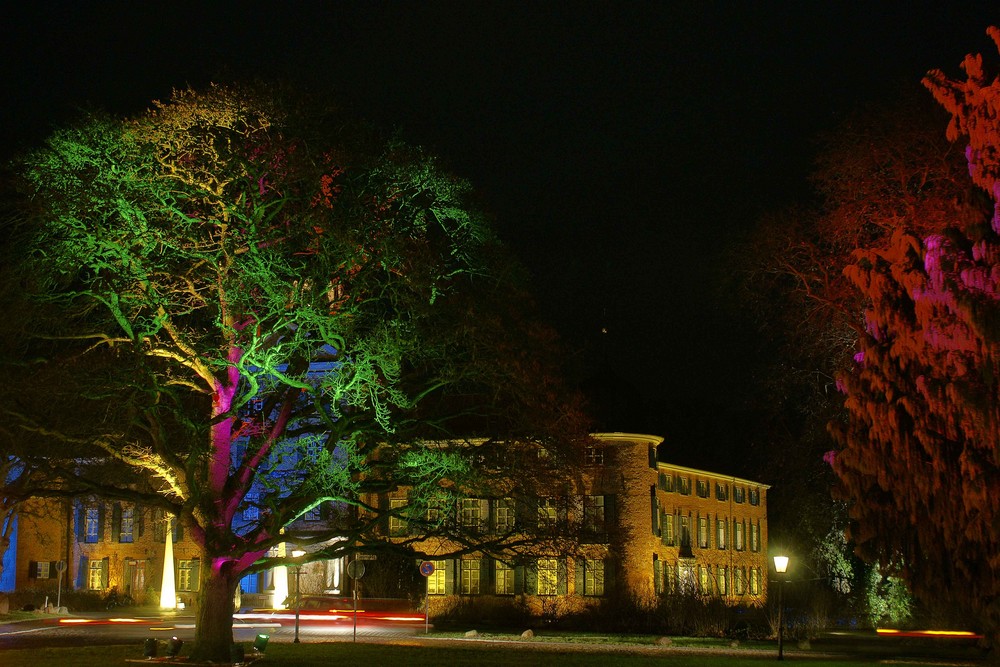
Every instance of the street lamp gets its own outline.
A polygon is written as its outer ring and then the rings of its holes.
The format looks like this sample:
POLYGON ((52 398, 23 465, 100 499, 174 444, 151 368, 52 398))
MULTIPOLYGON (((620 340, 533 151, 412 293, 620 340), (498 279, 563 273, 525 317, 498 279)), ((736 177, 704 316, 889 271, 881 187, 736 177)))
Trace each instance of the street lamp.
MULTIPOLYGON (((300 614, 300 578, 302 563, 297 561, 295 565, 295 579, 296 583, 295 594, 295 615, 294 638, 293 643, 300 643, 299 636, 300 614)), ((293 550, 292 554, 293 558, 298 559, 305 555, 305 551, 301 550, 293 550)))
POLYGON ((789 560, 788 556, 777 555, 773 557, 775 570, 778 576, 777 580, 778 586, 778 661, 783 660, 783 604, 782 595, 784 580, 784 574, 786 573, 789 560))

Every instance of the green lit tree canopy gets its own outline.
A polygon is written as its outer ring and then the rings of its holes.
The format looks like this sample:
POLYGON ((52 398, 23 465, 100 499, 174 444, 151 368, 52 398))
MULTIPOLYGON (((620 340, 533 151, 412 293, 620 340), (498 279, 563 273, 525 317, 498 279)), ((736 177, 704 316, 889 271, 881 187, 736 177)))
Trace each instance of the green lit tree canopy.
POLYGON ((92 450, 143 473, 138 490, 178 515, 205 553, 198 642, 205 656, 228 652, 230 600, 237 581, 248 569, 265 565, 268 549, 287 539, 318 543, 335 533, 348 538, 324 552, 373 544, 379 508, 364 505, 364 493, 409 486, 418 505, 472 482, 471 447, 447 448, 435 443, 462 433, 506 437, 487 441, 493 450, 548 420, 571 432, 578 422, 576 411, 562 406, 558 382, 539 352, 554 345, 543 326, 514 320, 520 294, 507 287, 508 264, 482 216, 471 207, 469 185, 447 173, 426 152, 345 121, 336 111, 299 101, 274 88, 213 87, 204 91, 183 90, 134 119, 92 115, 57 133, 23 161, 23 216, 32 235, 25 251, 25 283, 65 318, 56 337, 58 354, 101 358, 109 418, 100 428, 56 429, 24 416, 26 427, 92 450), (295 535, 294 519, 321 503, 337 517, 325 535, 295 535), (257 504, 259 520, 243 526, 237 520, 249 503, 257 504))

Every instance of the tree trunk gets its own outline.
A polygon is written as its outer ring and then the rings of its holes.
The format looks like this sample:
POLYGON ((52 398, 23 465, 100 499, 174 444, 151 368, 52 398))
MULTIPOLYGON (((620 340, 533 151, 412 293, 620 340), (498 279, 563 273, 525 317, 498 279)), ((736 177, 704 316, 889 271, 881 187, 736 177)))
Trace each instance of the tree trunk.
POLYGON ((233 641, 232 620, 235 593, 238 577, 231 572, 230 568, 221 568, 218 572, 213 565, 213 559, 207 558, 203 561, 196 619, 195 644, 191 656, 193 660, 201 661, 230 662, 233 641))

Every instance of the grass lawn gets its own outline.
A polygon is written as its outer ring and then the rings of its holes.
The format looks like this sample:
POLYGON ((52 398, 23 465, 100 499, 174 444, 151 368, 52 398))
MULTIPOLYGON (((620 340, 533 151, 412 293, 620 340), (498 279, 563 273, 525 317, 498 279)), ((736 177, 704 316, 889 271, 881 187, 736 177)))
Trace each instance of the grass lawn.
MULTIPOLYGON (((540 645, 498 646, 487 647, 474 641, 462 645, 422 646, 418 645, 335 642, 298 644, 273 643, 268 646, 265 658, 255 663, 260 667, 328 667, 333 664, 376 665, 405 665, 409 667, 465 667, 515 664, 519 667, 587 667, 675 665, 689 667, 713 667, 724 663, 727 667, 756 666, 776 661, 773 652, 747 651, 747 656, 714 653, 709 649, 702 655, 674 648, 661 648, 653 654, 629 652, 620 644, 603 651, 586 652, 552 650, 553 642, 546 642, 547 649, 540 645)), ((48 664, 82 667, 107 667, 126 664, 125 659, 142 659, 141 645, 17 650, 0 650, 0 663, 6 667, 35 667, 48 664)), ((785 662, 821 667, 876 665, 879 661, 828 659, 785 655, 785 662)), ((906 661, 908 667, 936 664, 906 661)))

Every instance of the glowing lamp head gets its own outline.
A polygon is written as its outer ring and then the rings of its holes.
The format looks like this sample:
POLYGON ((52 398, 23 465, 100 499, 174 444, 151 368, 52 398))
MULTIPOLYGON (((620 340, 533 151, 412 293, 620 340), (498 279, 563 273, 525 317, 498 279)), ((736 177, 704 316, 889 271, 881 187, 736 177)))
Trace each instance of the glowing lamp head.
POLYGON ((295 558, 299 558, 305 555, 306 551, 297 549, 292 551, 292 556, 295 558))
POLYGON ((789 559, 790 558, 786 556, 778 555, 773 557, 775 571, 780 574, 784 574, 787 570, 789 559))

